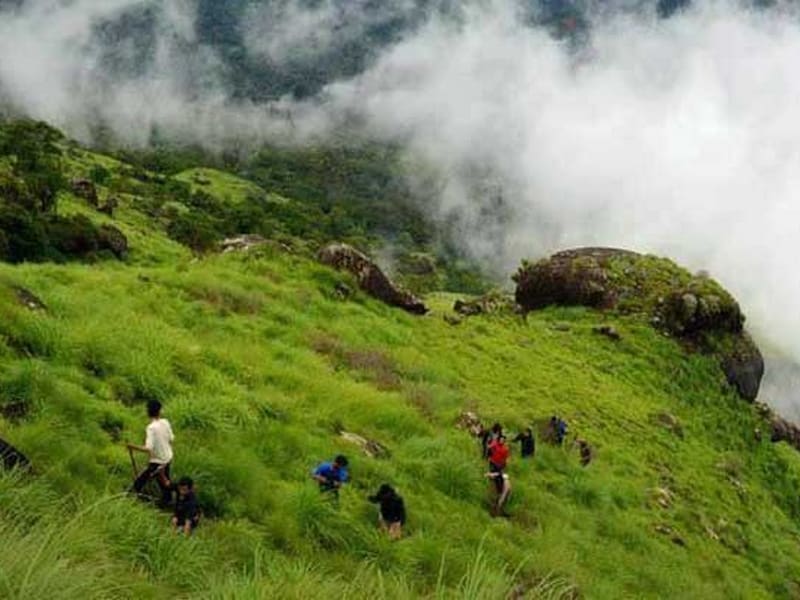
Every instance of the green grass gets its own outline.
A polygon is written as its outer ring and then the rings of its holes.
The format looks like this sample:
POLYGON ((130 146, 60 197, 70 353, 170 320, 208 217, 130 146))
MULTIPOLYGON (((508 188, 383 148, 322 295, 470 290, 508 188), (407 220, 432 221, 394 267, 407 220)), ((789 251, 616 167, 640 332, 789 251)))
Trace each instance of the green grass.
MULTIPOLYGON (((689 353, 639 319, 578 309, 548 309, 522 317, 503 313, 447 323, 453 296, 437 293, 430 316, 413 317, 359 294, 346 302, 336 298, 335 285, 349 278, 272 245, 244 254, 211 255, 199 260, 155 230, 129 194, 113 220, 132 240, 127 263, 0 265, 0 407, 19 402, 28 412, 23 418, 0 418, 0 435, 27 453, 36 467, 35 476, 0 475, 0 598, 305 598, 317 596, 379 598, 503 598, 524 590, 529 598, 793 598, 800 589, 800 457, 788 447, 754 439, 759 417, 729 389, 713 357, 689 353), (121 494, 131 481, 125 442, 143 438, 145 401, 161 399, 176 432, 174 473, 196 479, 206 518, 193 540, 172 536, 168 517, 121 494), (593 464, 582 469, 575 448, 540 445, 533 461, 512 460, 511 520, 492 520, 486 509, 488 491, 476 443, 454 425, 463 410, 475 410, 488 421, 500 420, 512 431, 558 412, 597 452, 593 464), (396 486, 406 500, 410 516, 405 539, 393 544, 377 531, 375 509, 365 498, 385 481, 396 486), (352 457, 353 482, 343 490, 339 509, 323 501, 308 475, 315 463, 341 452, 352 457), (337 435, 339 427, 383 443, 391 456, 372 460, 337 435), (40 296, 48 310, 33 312, 17 302, 13 287, 21 286, 40 296), (623 338, 617 343, 592 332, 597 324, 613 324, 623 338)), ((60 208, 104 219, 67 194, 60 208)))
MULTIPOLYGON (((211 590, 210 597, 263 597, 280 588, 302 598, 318 585, 336 595, 499 597, 520 582, 538 582, 557 596, 568 588, 590 597, 790 597, 800 558, 797 523, 800 462, 795 454, 753 439, 756 416, 724 386, 716 365, 706 357, 685 354, 675 343, 635 320, 614 319, 624 339, 617 344, 591 332, 603 315, 580 309, 546 311, 530 315, 471 318, 454 327, 437 314, 417 319, 360 296, 348 303, 333 299, 335 274, 302 258, 267 250, 259 255, 227 255, 162 267, 26 265, 0 268, 3 286, 20 285, 42 297, 48 312, 29 312, 6 290, 0 302, 0 404, 23 398, 30 412, 24 420, 0 424, 2 435, 28 452, 40 474, 34 482, 13 481, 14 488, 38 490, 80 506, 99 498, 65 547, 48 547, 47 532, 77 512, 34 502, 29 510, 38 530, 16 532, 13 511, 1 507, 2 522, 20 553, 5 553, 6 561, 41 550, 47 561, 28 563, 31 578, 45 590, 61 557, 87 568, 101 548, 108 548, 107 566, 93 572, 92 593, 102 598, 107 586, 130 587, 149 597, 211 590), (142 437, 144 400, 161 398, 177 433, 175 471, 195 476, 209 519, 189 545, 166 533, 167 517, 115 496, 129 481, 127 455, 112 430, 131 442, 142 437), (475 443, 452 425, 464 408, 515 428, 557 412, 597 448, 596 462, 583 470, 573 449, 542 446, 532 463, 513 462, 512 521, 491 521, 484 507, 487 491, 475 443), (366 495, 384 480, 394 483, 404 495, 410 510, 409 538, 393 545, 378 534, 366 495), (322 502, 307 475, 315 461, 346 451, 353 459, 354 480, 336 511, 322 502), (391 459, 368 459, 334 433, 338 425, 387 445, 391 459), (659 413, 671 414, 681 423, 683 438, 656 424, 659 413), (665 509, 651 500, 655 488, 668 488, 673 503, 665 509), (669 527, 686 545, 678 545, 658 527, 669 527), (253 563, 269 555, 269 571, 253 563)), ((11 589, 25 592, 25 577, 15 574, 11 589)), ((79 597, 81 586, 65 589, 63 597, 79 597)))
POLYGON ((220 200, 236 204, 242 203, 253 197, 268 196, 271 201, 282 203, 288 202, 287 199, 277 194, 267 194, 262 188, 255 184, 231 174, 211 168, 191 168, 176 175, 175 179, 189 184, 193 192, 202 191, 211 195, 220 200))

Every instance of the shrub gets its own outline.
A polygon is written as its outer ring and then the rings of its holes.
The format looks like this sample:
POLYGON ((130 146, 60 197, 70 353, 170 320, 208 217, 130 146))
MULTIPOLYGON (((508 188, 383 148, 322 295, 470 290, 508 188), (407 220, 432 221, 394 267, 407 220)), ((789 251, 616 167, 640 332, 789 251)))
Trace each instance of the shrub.
POLYGON ((47 225, 47 231, 50 243, 56 252, 64 256, 84 257, 97 252, 100 246, 97 228, 85 215, 74 215, 74 216, 51 219, 47 225))
POLYGON ((107 169, 101 165, 95 165, 91 170, 89 175, 90 180, 97 185, 105 185, 109 180, 111 176, 111 172, 107 169))
POLYGON ((0 203, 0 229, 3 233, 6 249, 4 254, 6 259, 10 262, 16 263, 28 260, 38 260, 44 257, 48 251, 48 239, 44 223, 20 205, 0 203))
POLYGON ((180 214, 168 225, 167 231, 169 236, 173 239, 187 246, 196 252, 203 253, 212 249, 215 245, 219 237, 219 235, 210 218, 201 213, 193 212, 192 213, 180 214))

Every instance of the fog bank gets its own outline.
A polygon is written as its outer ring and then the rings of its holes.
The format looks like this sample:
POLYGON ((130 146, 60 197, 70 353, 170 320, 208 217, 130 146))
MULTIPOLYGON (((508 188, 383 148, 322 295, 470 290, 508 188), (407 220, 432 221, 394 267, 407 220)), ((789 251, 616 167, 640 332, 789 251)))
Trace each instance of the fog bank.
MULTIPOLYGON (((303 143, 355 122, 374 139, 403 143, 408 151, 434 165, 441 175, 441 194, 429 211, 436 218, 460 223, 464 247, 496 272, 512 272, 519 260, 578 245, 615 245, 669 256, 692 269, 706 269, 737 296, 760 343, 786 362, 800 363, 800 321, 795 310, 800 288, 793 261, 800 252, 800 83, 796 73, 800 50, 798 15, 785 8, 759 12, 728 3, 701 3, 666 20, 656 18, 655 11, 630 2, 588 11, 592 24, 587 34, 572 31, 581 24, 564 21, 560 40, 543 28, 530 25, 531 10, 512 0, 478 0, 440 11, 442 3, 431 2, 425 20, 375 55, 366 71, 353 79, 332 82, 316 98, 259 104, 233 97, 225 82, 226 67, 215 50, 195 38, 196 3, 189 1, 79 0, 71 2, 28 1, 22 10, 0 12, 0 94, 15 106, 86 139, 100 118, 128 143, 147 144, 154 129, 215 148, 231 141, 303 143), (136 74, 110 72, 95 39, 98 23, 139 8, 155 11, 157 23, 153 52, 136 74)), ((278 62, 316 56, 342 36, 358 36, 373 22, 360 1, 349 5, 329 0, 313 5, 288 0, 251 5, 240 28, 249 60, 278 62)), ((764 396, 784 409, 800 400, 796 378, 775 367, 764 396)), ((387 16, 406 15, 419 4, 405 0, 385 3, 387 16)), ((121 46, 118 53, 137 51, 121 46)))

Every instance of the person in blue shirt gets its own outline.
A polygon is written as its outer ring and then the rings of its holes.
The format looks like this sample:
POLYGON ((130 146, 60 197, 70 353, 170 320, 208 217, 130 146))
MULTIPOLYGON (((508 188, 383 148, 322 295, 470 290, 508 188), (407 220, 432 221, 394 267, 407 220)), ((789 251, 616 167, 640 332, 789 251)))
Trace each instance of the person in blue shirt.
POLYGON ((551 417, 549 425, 549 433, 553 442, 558 445, 562 445, 567 435, 567 424, 559 417, 555 415, 551 417))
POLYGON ((333 492, 336 496, 341 485, 349 480, 348 465, 348 461, 346 457, 338 454, 332 462, 323 462, 313 471, 312 478, 317 481, 321 492, 333 492))
POLYGON ((566 422, 559 418, 557 423, 556 436, 556 440, 559 445, 562 445, 566 437, 567 433, 567 426, 566 422))

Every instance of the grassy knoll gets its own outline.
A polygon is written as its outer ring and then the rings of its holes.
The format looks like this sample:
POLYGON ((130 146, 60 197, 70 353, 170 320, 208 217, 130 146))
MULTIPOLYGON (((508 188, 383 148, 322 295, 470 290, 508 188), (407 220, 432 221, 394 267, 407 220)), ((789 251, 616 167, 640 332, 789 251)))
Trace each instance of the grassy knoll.
MULTIPOLYGON (((522 581, 546 598, 576 591, 588 597, 788 597, 797 592, 800 459, 792 451, 754 440, 755 416, 725 387, 717 366, 700 355, 690 356, 645 324, 623 319, 613 321, 624 338, 618 344, 591 332, 603 316, 587 310, 548 310, 522 319, 512 315, 471 318, 453 327, 439 313, 417 319, 363 297, 341 302, 332 291, 341 276, 299 257, 265 249, 251 254, 178 259, 169 264, 29 265, 0 267, 0 405, 23 402, 28 416, 0 421, 1 434, 29 454, 39 472, 35 480, 0 479, 0 528, 13 549, 0 557, 2 596, 25 598, 43 590, 55 597, 164 597, 175 595, 223 598, 313 595, 499 597, 522 581), (161 398, 177 433, 175 473, 190 473, 198 480, 208 519, 196 539, 186 541, 167 534, 165 516, 117 495, 129 481, 127 456, 119 442, 142 437, 143 401, 161 398), (487 494, 475 443, 452 425, 466 407, 516 428, 557 411, 598 449, 595 462, 584 470, 572 450, 541 446, 535 461, 511 467, 514 486, 511 522, 490 520, 483 505, 487 494), (392 545, 375 531, 373 510, 364 496, 384 480, 397 484, 410 508, 409 538, 392 545), (352 455, 354 479, 337 511, 321 501, 307 474, 315 461, 340 451, 352 455), (339 426, 386 444, 390 459, 368 459, 334 433, 339 426), (32 311, 16 302, 12 285, 30 289, 47 304, 47 311, 32 311)), ((151 236, 154 248, 171 243, 151 236)))
MULTIPOLYGON (((236 204, 243 202, 255 197, 267 196, 266 192, 257 185, 225 172, 209 168, 192 168, 177 174, 174 178, 189 184, 193 192, 203 191, 220 200, 236 204)), ((276 194, 269 195, 270 200, 278 202, 287 202, 288 200, 276 194)))

